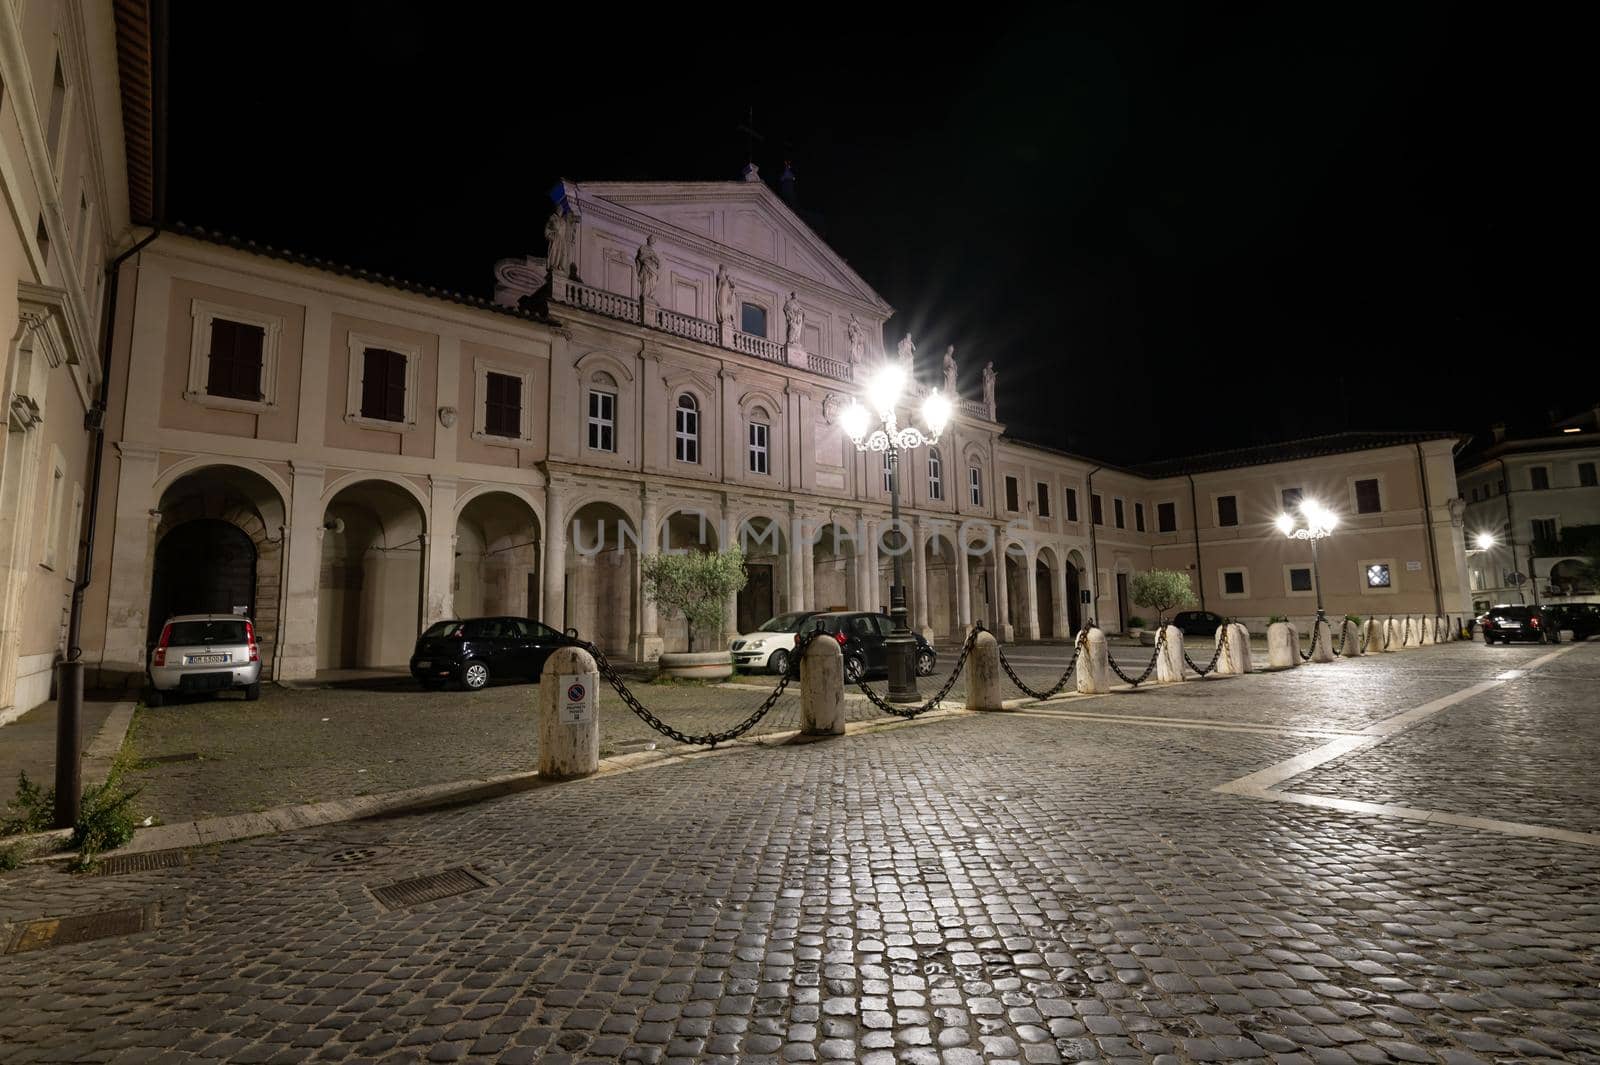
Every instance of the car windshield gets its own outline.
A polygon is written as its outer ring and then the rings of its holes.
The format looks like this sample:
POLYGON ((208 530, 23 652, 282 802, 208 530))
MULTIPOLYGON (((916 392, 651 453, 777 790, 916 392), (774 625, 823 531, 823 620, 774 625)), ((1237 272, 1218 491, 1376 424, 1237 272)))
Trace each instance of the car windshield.
POLYGON ((788 633, 797 632, 804 621, 812 615, 804 612, 795 612, 776 616, 761 625, 756 631, 761 632, 788 633))
POLYGON ((434 623, 422 633, 423 637, 441 638, 459 635, 463 624, 457 620, 448 620, 434 623))
POLYGON ((209 620, 177 622, 172 623, 168 639, 169 644, 179 646, 217 643, 246 644, 246 629, 244 620, 209 620))
POLYGON ((1513 619, 1525 620, 1531 618, 1534 612, 1531 607, 1499 607, 1491 610, 1491 616, 1513 619))

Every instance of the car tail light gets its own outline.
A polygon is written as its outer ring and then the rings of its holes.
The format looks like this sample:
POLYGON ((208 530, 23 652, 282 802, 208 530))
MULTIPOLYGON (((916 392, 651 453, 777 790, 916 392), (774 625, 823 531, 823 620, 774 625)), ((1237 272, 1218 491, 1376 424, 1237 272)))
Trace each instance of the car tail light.
POLYGON ((841 631, 834 633, 834 637, 841 647, 845 646, 848 641, 848 636, 842 629, 841 631))
POLYGON ((249 620, 245 621, 246 636, 249 654, 249 661, 254 662, 260 662, 258 649, 254 634, 253 625, 249 620))
POLYGON ((160 668, 165 665, 166 652, 171 633, 171 624, 165 624, 163 628, 156 648, 153 655, 152 664, 160 668))
POLYGON ((1529 620, 1530 627, 1536 628, 1540 627, 1541 620, 1538 616, 1534 616, 1529 620))

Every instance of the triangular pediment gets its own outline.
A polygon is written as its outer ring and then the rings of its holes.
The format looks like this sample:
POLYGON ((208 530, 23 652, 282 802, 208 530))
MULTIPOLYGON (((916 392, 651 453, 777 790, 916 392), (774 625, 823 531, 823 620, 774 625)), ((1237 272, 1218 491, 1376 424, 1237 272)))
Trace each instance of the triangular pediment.
POLYGON ((890 311, 888 303, 763 182, 578 182, 579 203, 599 199, 667 226, 682 236, 730 247, 771 267, 890 311))

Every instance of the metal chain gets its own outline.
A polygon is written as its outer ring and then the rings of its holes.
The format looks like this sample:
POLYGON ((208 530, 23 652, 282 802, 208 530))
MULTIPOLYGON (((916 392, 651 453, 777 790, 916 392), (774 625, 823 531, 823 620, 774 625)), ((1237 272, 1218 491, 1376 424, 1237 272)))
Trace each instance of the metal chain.
POLYGON ((634 696, 600 649, 592 643, 577 640, 575 645, 583 648, 594 657, 599 671, 616 691, 626 705, 645 723, 662 734, 682 744, 713 747, 743 735, 763 719, 783 694, 791 679, 798 677, 798 664, 811 640, 817 637, 818 631, 797 636, 795 648, 790 660, 790 666, 780 677, 772 692, 750 716, 734 727, 717 732, 698 735, 687 734, 667 724, 655 715, 634 696))
POLYGON ((1224 623, 1222 639, 1217 642, 1212 658, 1205 668, 1198 666, 1190 656, 1186 646, 1183 652, 1184 658, 1190 669, 1196 672, 1199 676, 1204 677, 1215 670, 1225 647, 1230 644, 1230 636, 1227 623, 1224 623))
POLYGON ((853 681, 873 705, 883 712, 909 720, 937 707, 948 694, 964 667, 965 662, 979 633, 985 631, 981 625, 975 625, 964 644, 951 674, 944 684, 929 700, 915 707, 898 706, 887 701, 859 678, 853 681))
MULTIPOLYGON (((1365 656, 1370 640, 1370 636, 1367 624, 1364 622, 1360 627, 1360 641, 1358 647, 1358 653, 1365 656)), ((1373 620, 1369 618, 1368 621, 1373 620)))
POLYGON ((1136 687, 1148 679, 1155 669, 1166 641, 1168 626, 1162 625, 1158 634, 1154 654, 1150 662, 1136 680, 1122 671, 1117 664, 1114 656, 1108 653, 1108 663, 1113 672, 1121 679, 1132 687, 1136 687))
POLYGON ((1311 631, 1311 644, 1312 650, 1300 652, 1301 661, 1309 662, 1313 656, 1317 637, 1318 628, 1326 623, 1325 619, 1319 614, 1314 620, 1313 627, 1311 631))
POLYGON ((1335 656, 1342 655, 1346 636, 1346 630, 1342 621, 1339 630, 1337 643, 1333 645, 1333 652, 1335 656))
POLYGON ((1080 633, 1075 645, 1071 661, 1054 686, 1043 692, 1037 691, 1023 682, 1014 670, 1004 653, 1003 648, 999 648, 999 656, 1001 665, 1016 687, 1035 700, 1045 700, 1051 698, 1065 688, 1074 671, 1079 654, 1087 637, 1087 628, 1080 633))
POLYGON ((1393 615, 1388 615, 1383 627, 1384 637, 1384 641, 1382 651, 1390 651, 1393 615))

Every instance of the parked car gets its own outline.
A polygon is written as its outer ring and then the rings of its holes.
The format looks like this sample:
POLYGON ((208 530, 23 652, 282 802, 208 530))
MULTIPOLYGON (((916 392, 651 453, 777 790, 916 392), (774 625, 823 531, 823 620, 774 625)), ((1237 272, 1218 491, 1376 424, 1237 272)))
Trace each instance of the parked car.
POLYGON ((763 668, 772 673, 779 674, 787 671, 796 638, 808 619, 817 615, 818 611, 803 611, 776 615, 750 633, 737 635, 730 643, 730 649, 736 668, 763 668))
POLYGON ((534 619, 518 617, 481 617, 435 622, 418 637, 410 663, 410 671, 422 687, 435 690, 452 681, 468 690, 480 690, 496 677, 513 677, 537 681, 548 657, 559 647, 571 645, 576 639, 576 630, 558 631, 534 619))
POLYGON ((1498 605, 1491 608, 1477 619, 1486 644, 1505 643, 1516 641, 1543 642, 1546 638, 1547 628, 1541 608, 1523 605, 1498 605))
POLYGON ((246 617, 229 614, 194 614, 174 616, 164 623, 157 643, 151 651, 148 669, 149 684, 145 696, 146 706, 159 707, 169 695, 232 690, 241 690, 248 701, 258 700, 260 693, 260 658, 252 621, 246 617))
POLYGON ((1210 638, 1214 636, 1217 629, 1224 624, 1226 619, 1209 611, 1182 611, 1173 616, 1171 624, 1179 628, 1183 635, 1187 637, 1192 636, 1210 638))
MULTIPOLYGON (((806 625, 807 629, 819 627, 839 641, 844 657, 844 671, 846 679, 853 682, 871 675, 887 673, 887 640, 892 631, 892 621, 887 615, 865 612, 832 612, 814 615, 806 625)), ((918 676, 929 676, 937 667, 936 651, 920 634, 912 633, 916 646, 914 668, 918 676)))
POLYGON ((1542 609, 1551 632, 1571 631, 1575 640, 1583 640, 1596 635, 1600 635, 1600 604, 1587 603, 1549 605, 1542 609))

